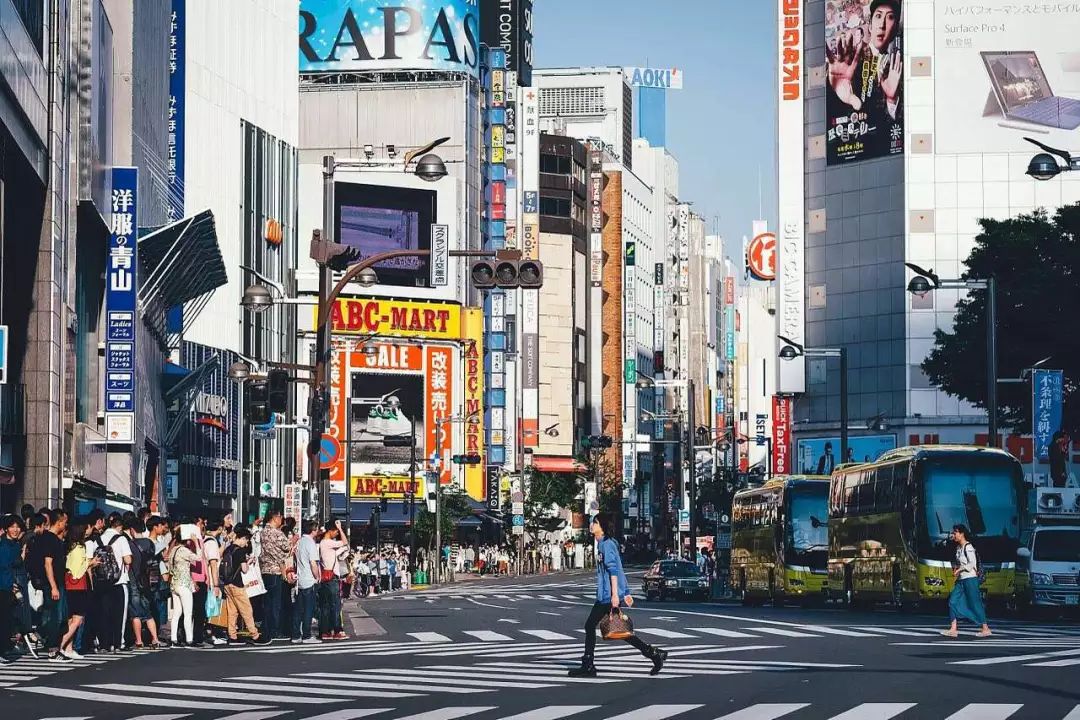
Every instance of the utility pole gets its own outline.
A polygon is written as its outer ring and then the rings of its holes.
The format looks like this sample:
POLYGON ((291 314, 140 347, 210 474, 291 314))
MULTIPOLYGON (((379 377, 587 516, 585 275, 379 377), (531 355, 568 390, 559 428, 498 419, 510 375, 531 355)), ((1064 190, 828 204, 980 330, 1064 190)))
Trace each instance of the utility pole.
MULTIPOLYGON (((331 514, 329 478, 323 479, 321 471, 320 454, 322 435, 325 426, 326 402, 330 381, 330 367, 327 361, 331 340, 331 327, 328 321, 329 308, 328 303, 332 280, 331 271, 324 261, 318 264, 319 270, 319 283, 313 380, 309 402, 309 414, 313 431, 309 440, 308 452, 309 468, 308 474, 313 487, 318 487, 320 516, 324 523, 329 522, 331 514)), ((321 238, 325 243, 334 243, 334 215, 335 193, 334 185, 335 159, 331 154, 323 157, 323 224, 321 238)))
POLYGON ((689 540, 691 561, 696 559, 696 487, 697 472, 696 467, 696 452, 695 448, 697 433, 696 425, 695 392, 694 382, 692 378, 687 380, 688 418, 688 427, 685 434, 689 464, 688 500, 689 504, 689 540))

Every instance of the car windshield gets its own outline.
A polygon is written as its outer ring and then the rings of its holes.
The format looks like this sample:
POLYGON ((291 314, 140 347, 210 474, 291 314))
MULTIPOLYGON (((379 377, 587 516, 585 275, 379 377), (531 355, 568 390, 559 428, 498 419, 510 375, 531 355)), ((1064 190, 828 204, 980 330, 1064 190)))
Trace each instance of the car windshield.
POLYGON ((661 567, 661 573, 667 577, 695 577, 699 574, 695 565, 687 562, 680 562, 678 563, 664 563, 661 567))
POLYGON ((939 543, 946 541, 953 526, 957 524, 965 525, 975 537, 1019 539, 1020 530, 1019 500, 1012 463, 988 464, 938 462, 929 465, 925 472, 926 524, 930 537, 939 543))
POLYGON ((1080 562, 1080 529, 1076 530, 1039 530, 1034 537, 1033 556, 1036 561, 1055 562, 1080 562))
POLYGON ((827 525, 828 509, 827 505, 828 495, 828 484, 819 485, 795 486, 791 494, 791 539, 794 549, 800 551, 826 549, 828 544, 828 530, 827 525))

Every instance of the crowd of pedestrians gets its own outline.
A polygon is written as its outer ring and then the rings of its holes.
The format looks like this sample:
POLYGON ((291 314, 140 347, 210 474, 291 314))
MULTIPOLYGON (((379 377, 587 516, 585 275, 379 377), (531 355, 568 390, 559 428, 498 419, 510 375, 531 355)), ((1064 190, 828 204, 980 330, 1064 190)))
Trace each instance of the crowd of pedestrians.
POLYGON ((239 643, 268 643, 280 638, 303 644, 345 639, 341 602, 359 582, 387 589, 402 586, 389 576, 401 573, 407 578, 408 562, 397 553, 369 553, 364 560, 351 550, 340 521, 323 526, 313 520, 299 523, 272 510, 248 526, 234 524, 228 514, 221 521, 205 517, 163 518, 146 511, 106 514, 99 510, 74 519, 61 509, 34 509, 27 506, 20 515, 0 516, 0 658, 7 663, 19 655, 45 656, 59 664, 96 653, 121 653, 170 647, 208 647, 239 643), (386 577, 385 583, 372 583, 370 576, 386 577))

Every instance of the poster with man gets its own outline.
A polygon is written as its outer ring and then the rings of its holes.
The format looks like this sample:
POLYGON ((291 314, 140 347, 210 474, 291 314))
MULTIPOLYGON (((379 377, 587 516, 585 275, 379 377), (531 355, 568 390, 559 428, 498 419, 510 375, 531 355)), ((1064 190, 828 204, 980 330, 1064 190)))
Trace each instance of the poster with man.
POLYGON ((826 54, 826 95, 827 163, 829 166, 904 153, 903 118, 903 64, 901 0, 827 0, 825 28, 826 54))

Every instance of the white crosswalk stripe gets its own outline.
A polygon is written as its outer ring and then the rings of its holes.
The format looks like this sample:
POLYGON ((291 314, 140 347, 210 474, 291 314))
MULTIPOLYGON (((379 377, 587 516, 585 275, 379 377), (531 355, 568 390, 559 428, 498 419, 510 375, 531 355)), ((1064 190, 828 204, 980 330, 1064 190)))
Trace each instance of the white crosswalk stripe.
MULTIPOLYGON (((494 705, 472 706, 444 706, 437 709, 408 714, 390 707, 346 708, 312 713, 301 710, 294 712, 276 707, 238 709, 219 702, 212 707, 191 709, 232 712, 226 715, 216 714, 207 720, 263 720, 288 715, 291 720, 359 720, 370 717, 380 720, 455 720, 474 716, 478 720, 559 720, 587 714, 599 720, 666 720, 692 713, 699 719, 708 708, 703 704, 643 704, 637 707, 623 705, 609 711, 617 714, 598 713, 601 705, 546 705, 530 708, 504 708, 494 705)), ((893 703, 859 703, 845 710, 836 708, 821 714, 820 710, 812 716, 829 720, 889 720, 913 711, 921 717, 945 720, 1007 720, 1023 710, 1025 705, 1016 703, 973 703, 960 706, 943 707, 939 704, 893 703)), ((758 703, 739 708, 729 708, 714 720, 778 720, 796 714, 815 713, 812 703, 758 703)), ((79 716, 48 717, 41 720, 181 720, 192 717, 193 713, 120 716, 112 709, 102 714, 79 716)), ((62 697, 94 702, 93 693, 72 692, 62 697)), ((1080 720, 1080 705, 1077 705, 1060 720, 1080 720)), ((146 704, 112 696, 109 703, 135 705, 146 704)), ((1039 720, 1051 720, 1040 707, 1039 720)))
POLYGON ((451 642, 450 638, 440 633, 432 632, 411 632, 407 634, 421 642, 451 642))
POLYGON ((464 631, 464 633, 483 641, 511 641, 512 638, 501 633, 487 630, 474 630, 470 631, 464 631))
POLYGON ((572 637, 564 634, 548 630, 539 629, 535 630, 526 629, 522 629, 521 632, 534 636, 543 640, 572 640, 572 637))

